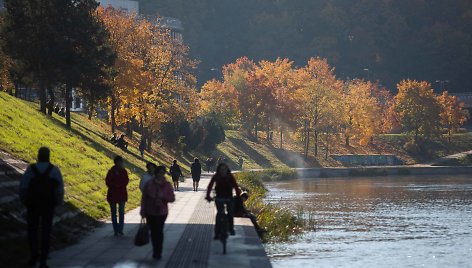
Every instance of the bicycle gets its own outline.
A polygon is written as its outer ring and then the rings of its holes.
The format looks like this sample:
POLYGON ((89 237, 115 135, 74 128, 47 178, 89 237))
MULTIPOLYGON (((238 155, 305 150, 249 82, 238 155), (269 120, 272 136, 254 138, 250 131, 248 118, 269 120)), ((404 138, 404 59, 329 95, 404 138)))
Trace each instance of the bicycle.
POLYGON ((206 200, 210 201, 208 202, 215 201, 217 208, 218 212, 217 212, 215 224, 216 235, 221 242, 222 244, 223 250, 223 254, 226 255, 227 241, 229 229, 228 222, 228 216, 226 212, 225 214, 225 204, 227 204, 232 201, 231 198, 211 198, 206 200))

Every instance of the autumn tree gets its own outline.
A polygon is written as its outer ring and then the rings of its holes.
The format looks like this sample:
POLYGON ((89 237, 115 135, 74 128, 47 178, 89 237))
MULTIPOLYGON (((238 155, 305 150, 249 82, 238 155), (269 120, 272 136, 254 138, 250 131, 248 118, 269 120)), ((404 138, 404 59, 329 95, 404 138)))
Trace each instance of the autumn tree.
POLYGON ((403 80, 397 85, 398 93, 395 97, 395 107, 399 120, 405 131, 410 132, 414 134, 414 141, 417 142, 419 135, 423 135, 426 137, 437 135, 440 133, 440 124, 441 120, 440 115, 441 111, 441 107, 429 83, 424 81, 420 82, 415 80, 403 80))
POLYGON ((320 140, 319 138, 321 133, 330 134, 342 124, 343 120, 342 116, 343 112, 339 111, 337 107, 342 107, 342 93, 341 95, 342 82, 336 79, 333 68, 331 68, 325 59, 317 58, 311 58, 305 67, 299 71, 299 79, 304 82, 300 93, 302 97, 300 110, 301 118, 299 118, 305 122, 301 123, 308 126, 308 131, 305 135, 305 155, 308 150, 311 136, 310 132, 311 128, 314 141, 314 151, 316 157, 318 154, 320 140))
MULTIPOLYGON (((375 85, 368 81, 358 80, 353 80, 347 84, 347 91, 344 97, 347 109, 346 113, 348 116, 349 123, 346 125, 350 136, 358 139, 360 144, 364 145, 373 140, 373 137, 381 133, 383 125, 382 114, 382 107, 379 100, 374 94, 377 90, 375 85)), ((346 138, 348 144, 349 135, 346 138)))
POLYGON ((234 87, 230 85, 225 86, 223 82, 214 79, 209 81, 208 81, 201 87, 200 98, 200 112, 204 115, 208 115, 216 117, 219 121, 226 125, 236 119, 238 111, 238 98, 237 93, 234 87))
POLYGON ((114 125, 125 125, 129 130, 132 122, 138 122, 143 136, 147 138, 149 146, 153 134, 160 129, 161 124, 169 120, 180 118, 190 118, 196 115, 198 107, 194 85, 196 81, 191 71, 195 66, 195 62, 188 58, 188 48, 178 41, 173 40, 168 30, 137 16, 137 14, 130 14, 111 8, 99 9, 98 16, 103 20, 109 33, 109 40, 117 56, 116 62, 113 67, 112 92, 109 99, 112 131, 116 130, 114 125))
POLYGON ((462 126, 469 117, 469 113, 464 107, 464 103, 459 101, 456 96, 451 96, 446 90, 442 94, 437 97, 437 99, 441 107, 440 117, 441 121, 441 126, 447 129, 448 139, 450 143, 452 134, 457 133, 458 129, 462 126))

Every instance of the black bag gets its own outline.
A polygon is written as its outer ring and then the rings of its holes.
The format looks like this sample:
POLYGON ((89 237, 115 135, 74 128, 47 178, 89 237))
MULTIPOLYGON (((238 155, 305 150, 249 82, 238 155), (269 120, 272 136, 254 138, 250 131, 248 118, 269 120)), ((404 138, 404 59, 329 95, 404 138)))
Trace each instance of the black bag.
POLYGON ((137 246, 143 246, 149 243, 149 230, 144 218, 141 221, 140 225, 134 239, 134 245, 137 246))
POLYGON ((56 204, 56 194, 59 184, 58 180, 55 180, 49 176, 54 166, 50 163, 48 167, 43 173, 40 173, 35 164, 30 166, 34 175, 29 184, 28 189, 26 200, 26 205, 36 207, 54 207, 56 204))

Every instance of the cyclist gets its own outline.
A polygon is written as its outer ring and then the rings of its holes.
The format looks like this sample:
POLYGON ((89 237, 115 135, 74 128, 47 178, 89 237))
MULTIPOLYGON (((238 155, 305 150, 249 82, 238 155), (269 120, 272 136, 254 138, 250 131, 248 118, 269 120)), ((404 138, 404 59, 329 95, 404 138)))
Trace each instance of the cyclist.
MULTIPOLYGON (((225 206, 226 205, 228 224, 230 235, 235 235, 234 229, 233 208, 233 190, 234 188, 238 197, 242 193, 235 179, 226 163, 220 163, 217 167, 215 175, 212 178, 208 186, 207 191, 206 200, 211 201, 210 194, 215 183, 215 190, 216 194, 215 203, 217 210, 218 215, 224 214, 225 206)), ((215 225, 215 235, 214 239, 219 239, 220 228, 218 219, 215 225)))

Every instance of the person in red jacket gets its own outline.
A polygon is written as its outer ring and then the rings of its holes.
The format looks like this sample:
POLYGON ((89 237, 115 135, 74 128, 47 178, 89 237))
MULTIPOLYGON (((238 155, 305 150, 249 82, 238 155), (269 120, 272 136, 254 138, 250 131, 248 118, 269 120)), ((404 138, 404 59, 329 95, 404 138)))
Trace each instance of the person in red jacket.
POLYGON ((176 201, 172 185, 165 179, 166 168, 163 166, 159 166, 155 168, 155 176, 145 184, 142 192, 141 207, 140 213, 142 217, 145 217, 151 233, 151 240, 153 248, 153 258, 157 260, 161 259, 164 235, 163 228, 164 230, 164 224, 168 214, 168 208, 167 203, 176 201))
MULTIPOLYGON (((215 175, 212 178, 208 186, 207 191, 206 198, 209 202, 211 199, 210 194, 213 188, 214 183, 215 185, 215 190, 216 194, 215 203, 217 210, 217 214, 224 213, 225 207, 226 204, 227 215, 229 224, 229 231, 231 235, 235 235, 234 228, 233 205, 233 189, 235 189, 237 195, 240 195, 241 191, 237 183, 228 166, 224 163, 220 163, 217 167, 215 175)), ((218 235, 219 233, 219 226, 218 221, 216 221, 215 228, 215 239, 219 239, 218 235)))
POLYGON ((114 159, 114 165, 108 172, 106 178, 106 184, 108 188, 107 196, 107 200, 110 205, 112 222, 115 236, 119 235, 123 235, 124 221, 124 216, 125 204, 127 201, 127 191, 126 187, 129 182, 128 174, 126 170, 123 166, 123 158, 120 156, 116 156, 114 159), (118 212, 119 214, 117 222, 117 204, 118 206, 118 212))

